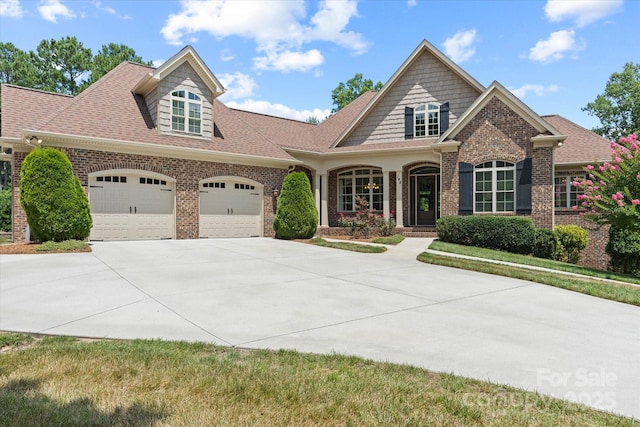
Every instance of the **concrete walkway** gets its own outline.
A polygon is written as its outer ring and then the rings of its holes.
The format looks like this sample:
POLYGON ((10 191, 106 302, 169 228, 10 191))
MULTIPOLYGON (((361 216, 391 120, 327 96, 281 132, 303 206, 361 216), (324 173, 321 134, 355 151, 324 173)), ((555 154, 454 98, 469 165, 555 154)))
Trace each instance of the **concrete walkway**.
MULTIPOLYGON (((277 349, 282 348, 321 353, 335 352, 412 365, 516 386, 640 418, 640 308, 533 283, 420 263, 414 257, 428 246, 428 239, 409 239, 384 254, 363 254, 271 239, 234 239, 94 243, 92 254, 0 255, 0 329, 16 331, 98 337, 198 340, 242 347, 277 349)), ((469 404, 487 405, 486 396, 476 401, 470 396, 469 404)))

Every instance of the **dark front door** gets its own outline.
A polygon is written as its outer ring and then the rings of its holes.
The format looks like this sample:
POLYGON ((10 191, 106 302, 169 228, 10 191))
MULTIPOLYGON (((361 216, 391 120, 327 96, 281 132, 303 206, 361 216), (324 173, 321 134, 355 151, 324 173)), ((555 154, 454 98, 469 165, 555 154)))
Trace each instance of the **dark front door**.
POLYGON ((411 221, 413 225, 431 226, 435 225, 437 217, 437 195, 436 176, 414 176, 412 182, 412 192, 411 221))

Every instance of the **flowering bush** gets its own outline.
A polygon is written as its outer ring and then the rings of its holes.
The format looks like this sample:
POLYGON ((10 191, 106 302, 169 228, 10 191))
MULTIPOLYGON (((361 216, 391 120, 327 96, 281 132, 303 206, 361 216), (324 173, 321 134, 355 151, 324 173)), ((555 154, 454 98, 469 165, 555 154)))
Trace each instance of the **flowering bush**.
POLYGON ((599 165, 589 165, 585 167, 588 177, 581 179, 576 179, 572 184, 585 193, 577 196, 581 206, 574 206, 574 209, 584 209, 583 214, 596 223, 614 225, 619 229, 625 229, 636 232, 640 232, 640 145, 636 133, 620 138, 618 143, 611 141, 612 161, 599 165))
POLYGON ((394 218, 385 219, 383 215, 376 213, 369 209, 368 202, 363 198, 358 196, 356 199, 356 205, 357 213, 352 216, 347 216, 342 213, 339 213, 338 225, 349 229, 349 234, 355 237, 368 237, 372 235, 387 236, 391 235, 396 224, 394 218))

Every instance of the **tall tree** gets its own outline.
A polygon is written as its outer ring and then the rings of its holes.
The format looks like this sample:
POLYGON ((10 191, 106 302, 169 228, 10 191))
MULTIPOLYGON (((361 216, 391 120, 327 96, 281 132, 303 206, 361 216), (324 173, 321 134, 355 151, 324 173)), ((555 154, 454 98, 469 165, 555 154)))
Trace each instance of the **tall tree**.
POLYGON ((129 61, 146 65, 152 65, 151 62, 146 62, 138 55, 136 53, 134 49, 122 44, 109 43, 108 45, 103 45, 100 51, 94 56, 90 66, 90 79, 83 85, 83 89, 87 86, 94 83, 122 62, 129 61))
POLYGON ((39 68, 43 72, 45 89, 72 95, 77 95, 80 91, 81 78, 89 72, 92 60, 92 53, 90 48, 85 48, 83 44, 74 37, 65 37, 58 40, 42 40, 37 47, 37 52, 39 59, 39 68))
POLYGON ((364 79, 363 74, 359 73, 356 73, 353 78, 349 79, 346 83, 342 81, 332 92, 332 98, 334 106, 332 112, 336 112, 343 108, 365 92, 372 90, 378 90, 383 87, 383 83, 379 81, 375 85, 371 79, 364 79))
POLYGON ((11 43, 6 43, 0 42, 0 83, 6 83, 29 87, 37 87, 39 80, 35 63, 35 56, 20 49, 11 43))
POLYGON ((582 110, 600 119, 601 126, 593 129, 593 131, 612 140, 616 140, 625 135, 640 132, 640 64, 626 63, 622 72, 614 72, 610 77, 606 85, 604 93, 597 96, 594 102, 589 103, 582 110))

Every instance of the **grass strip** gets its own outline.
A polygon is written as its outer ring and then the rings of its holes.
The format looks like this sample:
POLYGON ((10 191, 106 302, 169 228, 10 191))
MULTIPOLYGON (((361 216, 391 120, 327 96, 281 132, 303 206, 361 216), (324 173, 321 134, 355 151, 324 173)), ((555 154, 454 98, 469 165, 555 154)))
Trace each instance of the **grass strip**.
POLYGON ((373 242, 374 243, 390 245, 396 245, 402 242, 405 238, 405 237, 399 234, 394 235, 381 237, 377 237, 372 240, 373 242))
POLYGON ((366 253, 383 253, 388 249, 384 248, 386 247, 367 244, 363 244, 347 242, 340 242, 328 241, 319 237, 315 237, 309 241, 315 245, 357 252, 366 253))
POLYGON ((572 277, 559 273, 548 272, 486 262, 429 253, 424 252, 416 257, 419 261, 431 264, 457 268, 525 280, 548 285, 610 300, 633 305, 640 306, 640 289, 622 284, 605 283, 597 279, 581 278, 572 277))
POLYGON ((544 259, 526 255, 514 254, 506 252, 477 247, 460 245, 435 240, 430 246, 429 249, 458 254, 500 261, 503 261, 540 267, 594 277, 615 280, 635 284, 640 284, 640 278, 628 275, 596 269, 576 265, 557 261, 544 259))
POLYGON ((66 241, 58 242, 50 241, 44 242, 34 249, 37 251, 42 251, 46 252, 53 251, 68 251, 79 250, 87 248, 88 246, 85 242, 77 240, 68 240, 66 241))
POLYGON ((560 426, 637 426, 633 420, 542 395, 509 387, 447 374, 440 374, 409 366, 375 362, 341 355, 316 355, 285 351, 251 351, 218 347, 209 344, 159 341, 113 341, 81 342, 69 337, 39 339, 34 345, 0 355, 0 417, 4 425, 54 425, 77 426, 149 425, 168 426, 214 425, 221 426, 254 425, 282 426, 395 425, 498 426, 529 425, 560 426))

